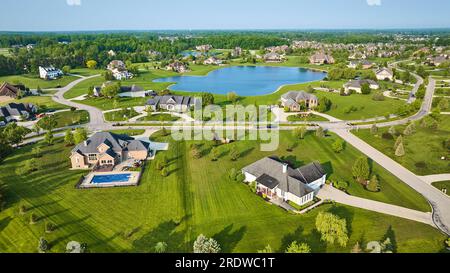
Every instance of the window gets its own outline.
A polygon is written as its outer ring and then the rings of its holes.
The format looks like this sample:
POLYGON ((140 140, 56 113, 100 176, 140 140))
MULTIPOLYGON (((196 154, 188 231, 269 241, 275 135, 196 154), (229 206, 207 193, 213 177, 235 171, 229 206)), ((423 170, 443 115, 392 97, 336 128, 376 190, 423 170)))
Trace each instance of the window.
POLYGON ((97 160, 97 155, 95 154, 90 154, 89 153, 88 158, 90 161, 94 161, 97 160))

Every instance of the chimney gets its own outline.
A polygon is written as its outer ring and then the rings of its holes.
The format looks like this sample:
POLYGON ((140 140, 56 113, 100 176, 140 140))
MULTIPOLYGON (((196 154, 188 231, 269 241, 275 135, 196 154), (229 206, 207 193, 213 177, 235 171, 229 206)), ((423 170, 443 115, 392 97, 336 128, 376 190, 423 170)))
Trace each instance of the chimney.
POLYGON ((287 173, 288 165, 289 164, 283 163, 282 166, 282 170, 285 175, 287 173))
POLYGON ((88 141, 86 139, 84 142, 84 146, 88 146, 88 141))

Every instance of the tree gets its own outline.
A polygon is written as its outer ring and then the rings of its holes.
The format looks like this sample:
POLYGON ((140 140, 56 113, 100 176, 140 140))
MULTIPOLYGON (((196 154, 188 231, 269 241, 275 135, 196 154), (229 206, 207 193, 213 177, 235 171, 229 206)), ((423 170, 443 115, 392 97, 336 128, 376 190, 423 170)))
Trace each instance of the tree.
POLYGON ((69 74, 71 70, 71 66, 67 65, 65 66, 63 66, 62 71, 64 74, 69 74))
POLYGON ((235 161, 239 158, 240 155, 235 146, 231 146, 233 147, 230 150, 229 157, 230 155, 230 160, 235 161))
POLYGON ((256 253, 274 253, 274 252, 270 245, 267 245, 264 249, 256 251, 258 252, 256 253))
POLYGON ((403 137, 400 135, 396 140, 395 144, 394 145, 394 150, 396 150, 400 144, 403 144, 403 137))
POLYGON ((369 83, 363 83, 361 86, 361 93, 364 94, 369 94, 371 93, 371 89, 369 83))
POLYGON ((371 134, 375 135, 376 134, 378 133, 378 128, 376 124, 373 124, 371 128, 371 134))
POLYGON ((358 158, 354 164, 352 168, 352 173, 353 177, 360 181, 368 179, 370 172, 367 158, 362 156, 363 157, 358 158))
POLYGON ((202 105, 205 106, 214 104, 214 95, 210 93, 202 93, 202 105))
POLYGON ((45 135, 44 141, 49 145, 52 145, 54 141, 54 136, 52 132, 53 131, 47 131, 45 135))
POLYGON ((36 171, 38 169, 38 165, 36 159, 32 158, 30 159, 25 161, 23 166, 22 168, 23 174, 27 174, 36 171))
POLYGON ((217 161, 219 156, 219 152, 218 149, 213 147, 211 150, 210 154, 211 156, 211 160, 213 161, 217 161))
POLYGON ((379 181, 377 177, 377 175, 373 175, 370 181, 367 185, 366 187, 367 189, 368 190, 372 192, 378 192, 379 190, 379 181))
POLYGON ((41 128, 37 122, 33 124, 31 131, 35 133, 37 135, 39 135, 41 130, 41 128))
POLYGON ((57 126, 57 122, 56 118, 52 115, 50 115, 43 118, 39 121, 39 126, 43 129, 47 131, 51 131, 52 130, 57 126))
POLYGON ((155 246, 155 252, 158 253, 165 253, 167 249, 167 245, 168 246, 166 242, 158 242, 155 246))
POLYGON ((394 136, 394 134, 395 136, 397 132, 394 126, 391 126, 388 131, 390 134, 394 136))
POLYGON ((96 68, 97 64, 97 61, 93 60, 88 60, 86 63, 86 67, 90 69, 92 69, 96 68))
POLYGON ((8 123, 8 125, 3 129, 2 133, 2 137, 6 138, 5 139, 5 143, 9 144, 10 145, 17 145, 21 143, 26 135, 31 131, 25 127, 19 126, 15 123, 8 123))
POLYGON ((298 126, 300 127, 296 127, 292 132, 293 136, 298 138, 300 139, 304 139, 305 135, 307 131, 307 130, 306 126, 298 126))
POLYGON ((285 252, 286 253, 310 253, 311 251, 310 247, 305 243, 298 244, 297 241, 293 241, 287 248, 285 252))
POLYGON ((346 246, 349 238, 348 237, 347 224, 345 219, 342 219, 335 215, 331 213, 325 212, 319 212, 316 218, 316 223, 315 221, 316 228, 321 234, 321 240, 331 244, 333 244, 336 242, 342 247, 346 246))
POLYGON ((193 252, 196 253, 219 253, 221 250, 220 246, 217 241, 212 238, 208 238, 202 234, 200 234, 195 241, 193 247, 193 252))
POLYGON ((319 126, 316 130, 315 133, 316 136, 320 138, 323 138, 325 135, 323 128, 319 126))
POLYGON ((166 167, 162 167, 164 168, 161 170, 161 176, 166 177, 170 174, 169 173, 166 167))
POLYGON ((238 101, 238 96, 236 92, 230 92, 228 93, 227 94, 227 100, 233 103, 236 103, 237 99, 238 101))
POLYGON ((74 136, 71 129, 67 129, 65 133, 64 141, 66 145, 66 146, 70 146, 74 145, 75 142, 74 137, 74 136))
POLYGON ((42 253, 44 253, 49 250, 49 245, 47 241, 48 240, 46 240, 42 237, 40 237, 38 247, 38 251, 42 253))
POLYGON ((363 253, 363 251, 361 247, 359 242, 356 242, 355 246, 352 248, 351 253, 363 253))
POLYGON ((397 157, 401 157, 405 155, 405 152, 403 142, 401 142, 396 149, 395 154, 397 157))
POLYGON ((120 91, 120 87, 119 84, 112 84, 105 86, 102 90, 102 94, 107 97, 109 98, 113 98, 117 96, 120 91))
POLYGON ((415 133, 415 125, 414 123, 410 123, 405 129, 403 133, 404 135, 409 136, 415 133))
POLYGON ((37 158, 42 157, 42 150, 38 147, 34 147, 31 152, 34 157, 37 158))
POLYGON ((198 146, 195 146, 191 148, 191 152, 192 158, 197 159, 199 159, 201 156, 201 154, 198 148, 196 147, 198 146))
POLYGON ((87 133, 86 129, 82 128, 77 128, 74 133, 74 136, 73 134, 75 144, 78 144, 86 140, 87 138, 87 133))
POLYGON ((322 113, 327 111, 331 109, 332 104, 331 100, 326 97, 322 97, 319 99, 319 103, 317 109, 318 112, 322 112, 322 113))
POLYGON ((332 143, 332 148, 335 153, 341 153, 339 152, 343 151, 344 147, 344 141, 342 139, 338 138, 338 140, 337 138, 333 144, 332 143))
POLYGON ((442 110, 447 110, 445 109, 449 108, 449 103, 447 99, 445 98, 441 98, 438 104, 438 108, 442 110))

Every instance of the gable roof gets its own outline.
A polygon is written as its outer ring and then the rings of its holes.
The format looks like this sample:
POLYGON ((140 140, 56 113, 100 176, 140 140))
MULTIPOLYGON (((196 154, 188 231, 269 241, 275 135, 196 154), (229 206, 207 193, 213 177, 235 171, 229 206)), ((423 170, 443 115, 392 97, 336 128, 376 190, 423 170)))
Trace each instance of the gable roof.
POLYGON ((288 166, 284 167, 286 164, 274 158, 266 157, 245 167, 242 170, 256 177, 256 181, 267 187, 272 189, 278 186, 282 191, 289 192, 299 197, 301 197, 313 191, 307 184, 312 183, 326 174, 319 163, 312 163, 303 167, 304 168, 294 169, 288 166), (283 173, 283 168, 287 168, 286 173, 283 173), (321 174, 323 174, 317 178, 316 177, 321 174))
POLYGON ((154 98, 150 99, 147 101, 147 105, 167 104, 169 104, 184 105, 189 106, 194 104, 194 99, 188 96, 169 95, 166 95, 162 96, 155 96, 154 98))
POLYGON ((81 154, 99 153, 98 148, 101 144, 105 144, 111 148, 107 151, 113 150, 116 154, 126 149, 129 144, 133 142, 133 149, 139 150, 146 145, 140 146, 134 142, 141 142, 126 135, 120 135, 108 132, 97 132, 87 140, 77 145, 71 152, 77 152, 81 154))
POLYGON ((0 86, 0 96, 7 96, 15 99, 18 97, 19 93, 19 89, 12 85, 6 82, 5 82, 1 85, 0 86))
POLYGON ((304 100, 318 100, 318 99, 315 95, 308 93, 304 91, 290 91, 282 95, 282 98, 286 100, 292 100, 296 102, 304 100))

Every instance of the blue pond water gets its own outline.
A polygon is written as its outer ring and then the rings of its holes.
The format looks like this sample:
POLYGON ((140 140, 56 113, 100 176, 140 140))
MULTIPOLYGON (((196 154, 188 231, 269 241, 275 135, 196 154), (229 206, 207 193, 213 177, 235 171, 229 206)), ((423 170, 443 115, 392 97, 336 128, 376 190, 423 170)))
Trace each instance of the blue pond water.
POLYGON ((217 94, 224 94, 233 91, 242 96, 252 96, 269 94, 275 92, 281 85, 293 84, 321 80, 327 75, 324 73, 302 68, 284 67, 256 66, 234 66, 215 70, 204 76, 177 76, 157 79, 153 82, 175 82, 175 84, 170 86, 169 89, 175 91, 205 92, 209 92, 217 94))
POLYGON ((91 181, 91 183, 99 184, 104 183, 124 182, 128 182, 130 178, 131 174, 113 174, 111 175, 94 175, 94 176, 91 181))

